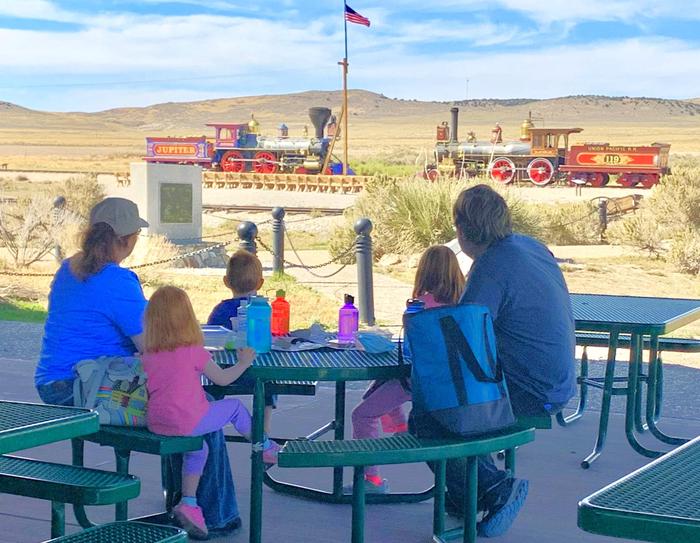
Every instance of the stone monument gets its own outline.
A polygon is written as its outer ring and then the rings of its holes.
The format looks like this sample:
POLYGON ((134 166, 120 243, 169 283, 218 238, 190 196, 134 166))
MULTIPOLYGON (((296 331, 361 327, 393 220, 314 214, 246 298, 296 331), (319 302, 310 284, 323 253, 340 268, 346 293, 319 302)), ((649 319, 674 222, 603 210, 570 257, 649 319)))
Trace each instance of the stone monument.
POLYGON ((202 171, 199 166, 140 162, 130 163, 130 173, 131 183, 129 189, 130 196, 136 202, 143 217, 149 222, 148 235, 163 235, 175 244, 195 244, 201 240, 202 232, 202 171))

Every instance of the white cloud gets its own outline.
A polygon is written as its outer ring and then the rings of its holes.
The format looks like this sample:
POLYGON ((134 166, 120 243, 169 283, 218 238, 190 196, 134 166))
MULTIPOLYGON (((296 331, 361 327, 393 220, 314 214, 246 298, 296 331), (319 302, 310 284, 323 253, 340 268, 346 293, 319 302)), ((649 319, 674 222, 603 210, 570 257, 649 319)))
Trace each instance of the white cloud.
MULTIPOLYGON (((700 0, 669 0, 662 2, 655 0, 487 0, 440 0, 439 9, 446 13, 456 10, 473 11, 485 11, 499 8, 518 12, 527 16, 537 23, 547 25, 554 22, 571 21, 623 21, 634 24, 637 19, 650 19, 662 16, 678 17, 680 13, 693 20, 700 19, 700 0)), ((395 9, 425 9, 424 0, 392 0, 391 6, 395 9)))
MULTIPOLYGON (((226 15, 161 16, 130 13, 98 13, 89 15, 66 12, 47 0, 0 1, 0 14, 26 18, 39 11, 45 19, 83 23, 80 29, 70 32, 0 29, 0 69, 4 76, 0 86, 0 98, 36 108, 90 110, 171 101, 340 87, 338 61, 343 55, 342 19, 336 14, 311 21, 284 17, 272 19, 226 15), (36 74, 57 84, 49 90, 30 88, 36 74), (105 81, 104 87, 70 86, 71 82, 105 81), (106 84, 131 81, 135 84, 106 84)), ((456 6, 478 9, 496 6, 521 11, 551 27, 545 35, 538 25, 522 29, 513 23, 495 22, 485 17, 449 21, 417 16, 410 21, 394 18, 387 5, 366 9, 354 6, 374 21, 372 29, 350 25, 350 85, 404 98, 462 99, 466 78, 470 78, 470 97, 539 97, 586 93, 685 97, 696 96, 700 87, 700 47, 677 40, 649 37, 625 40, 611 39, 586 45, 563 45, 560 40, 587 11, 603 18, 632 17, 639 12, 654 13, 651 0, 552 0, 546 3, 533 0, 443 0, 439 6, 447 13, 456 6), (458 51, 440 48, 445 42, 458 51)), ((419 14, 418 0, 394 0, 390 9, 414 8, 419 14)), ((234 9, 236 2, 214 0, 216 4, 234 9)), ((290 0, 281 0, 285 8, 304 7, 290 0)), ((202 0, 176 0, 197 5, 202 0)))
POLYGON ((60 8, 53 2, 46 0, 0 0, 0 15, 4 16, 29 19, 46 20, 60 22, 75 22, 81 18, 78 15, 60 8))
POLYGON ((470 98, 552 97, 576 94, 602 94, 685 98, 697 95, 700 87, 700 71, 687 68, 700 65, 700 47, 669 39, 631 39, 627 40, 612 40, 587 46, 563 46, 512 52, 493 52, 487 55, 455 53, 436 57, 414 57, 408 62, 398 61, 404 53, 398 49, 385 52, 385 60, 380 67, 372 64, 368 55, 355 59, 355 86, 371 88, 392 97, 450 100, 464 98, 465 78, 470 78, 470 98))

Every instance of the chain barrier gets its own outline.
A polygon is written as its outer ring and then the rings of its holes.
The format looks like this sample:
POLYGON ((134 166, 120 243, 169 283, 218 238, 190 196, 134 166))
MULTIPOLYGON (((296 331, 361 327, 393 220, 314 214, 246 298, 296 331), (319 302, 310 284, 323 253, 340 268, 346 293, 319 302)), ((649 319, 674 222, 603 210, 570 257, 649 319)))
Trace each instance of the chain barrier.
POLYGON ((0 270, 0 276, 23 277, 54 277, 55 272, 51 273, 36 273, 26 272, 28 273, 20 272, 15 272, 7 270, 0 270))
MULTIPOLYGON (((314 276, 320 278, 329 278, 335 276, 348 266, 344 264, 339 268, 330 274, 326 275, 318 274, 312 271, 335 263, 347 256, 355 249, 354 243, 350 246, 342 253, 324 263, 313 265, 308 265, 304 264, 299 254, 295 248, 287 230, 285 226, 284 230, 286 237, 293 252, 298 260, 298 262, 291 262, 284 258, 283 261, 288 267, 304 269, 314 276)), ((264 243, 260 237, 256 237, 256 242, 264 249, 272 254, 274 259, 278 256, 271 247, 264 243)))
POLYGON ((159 260, 152 262, 132 266, 128 269, 142 269, 148 267, 162 264, 187 258, 230 245, 233 242, 224 242, 206 247, 187 253, 164 259, 159 260))
MULTIPOLYGON (((142 264, 131 266, 128 268, 132 270, 141 269, 166 263, 184 259, 229 245, 234 242, 224 242, 168 258, 142 264)), ((15 272, 7 270, 0 270, 0 276, 25 277, 53 277, 56 273, 33 273, 15 272)))

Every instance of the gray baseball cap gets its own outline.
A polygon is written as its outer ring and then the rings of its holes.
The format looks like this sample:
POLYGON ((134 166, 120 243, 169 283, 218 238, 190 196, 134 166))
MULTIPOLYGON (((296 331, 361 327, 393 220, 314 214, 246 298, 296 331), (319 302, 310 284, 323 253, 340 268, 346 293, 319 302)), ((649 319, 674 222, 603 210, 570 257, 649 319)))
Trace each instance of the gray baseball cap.
POLYGON ((105 199, 94 206, 90 213, 90 224, 91 226, 102 222, 108 224, 119 237, 126 236, 137 232, 140 228, 149 226, 148 222, 139 217, 139 213, 137 205, 133 202, 127 199, 115 197, 111 197, 105 199))

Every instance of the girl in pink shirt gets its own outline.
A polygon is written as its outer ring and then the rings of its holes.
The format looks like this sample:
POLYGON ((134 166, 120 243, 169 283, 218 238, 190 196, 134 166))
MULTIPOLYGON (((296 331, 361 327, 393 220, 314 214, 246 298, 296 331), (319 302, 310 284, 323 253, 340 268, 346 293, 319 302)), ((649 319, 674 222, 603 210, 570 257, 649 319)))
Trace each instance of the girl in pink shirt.
MULTIPOLYGON (((410 391, 402 380, 395 379, 386 381, 374 381, 363 396, 362 402, 356 406, 352 413, 353 439, 378 438, 380 421, 384 433, 407 432, 407 420, 403 405, 412 399, 410 391)), ((430 246, 421 257, 417 268, 412 296, 424 301, 426 309, 443 305, 458 303, 465 281, 454 252, 446 246, 430 246)), ((365 490, 370 493, 388 493, 388 482, 380 476, 378 466, 366 466, 365 471, 365 490)))
MULTIPOLYGON (((252 428, 251 415, 239 399, 225 399, 213 402, 208 401, 201 383, 202 374, 217 385, 225 386, 237 380, 251 365, 256 353, 250 348, 237 350, 237 365, 222 369, 211 360, 211 355, 204 349, 202 332, 187 294, 181 289, 171 286, 158 288, 150 299, 145 314, 145 332, 143 361, 149 396, 147 410, 147 426, 152 432, 172 436, 197 436, 220 430, 230 422, 241 435, 250 439, 252 428)), ((208 448, 205 441, 201 450, 185 453, 183 457, 182 480, 182 500, 174 509, 175 520, 194 539, 205 539, 208 533, 201 509, 197 504, 196 495, 200 478, 207 460, 208 448)), ((279 445, 265 438, 263 458, 266 464, 275 464, 279 445)))

